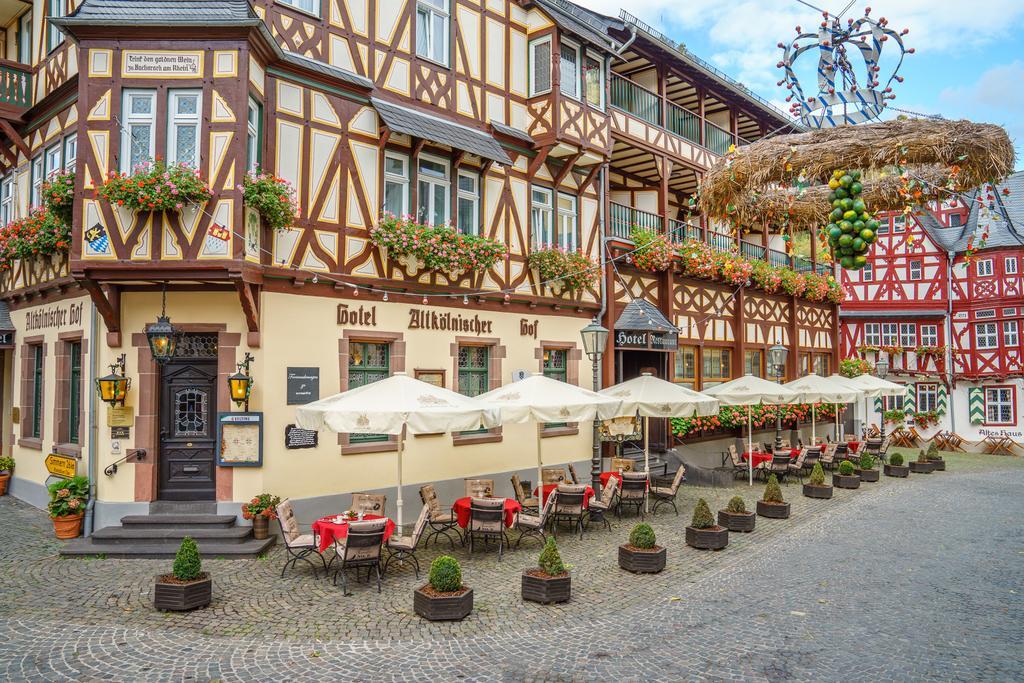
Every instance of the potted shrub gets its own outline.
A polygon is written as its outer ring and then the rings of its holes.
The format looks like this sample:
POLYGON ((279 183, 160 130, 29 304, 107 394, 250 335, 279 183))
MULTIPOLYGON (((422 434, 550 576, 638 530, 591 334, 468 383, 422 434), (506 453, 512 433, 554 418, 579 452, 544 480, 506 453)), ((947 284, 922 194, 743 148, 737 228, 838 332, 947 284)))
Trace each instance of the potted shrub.
POLYGON ((662 571, 666 565, 666 548, 656 545, 656 537, 653 529, 648 523, 640 523, 633 528, 629 536, 628 543, 619 546, 618 555, 619 566, 624 569, 636 573, 656 573, 662 571))
POLYGON ((154 604, 157 610, 185 611, 209 605, 212 597, 212 581, 208 574, 202 571, 199 549, 194 539, 185 535, 176 554, 171 573, 157 576, 154 593, 154 604))
POLYGON ((548 538, 544 548, 540 555, 537 567, 524 570, 522 574, 522 599, 544 604, 566 602, 571 598, 571 577, 569 573, 569 566, 563 563, 553 538, 548 538))
POLYGON ((261 171, 247 173, 243 179, 242 190, 245 205, 256 209, 265 225, 276 231, 290 227, 300 215, 294 189, 288 181, 272 174, 261 171))
POLYGON ((755 513, 746 510, 743 498, 739 496, 734 496, 729 501, 726 508, 718 512, 718 523, 730 531, 747 532, 753 531, 755 527, 756 517, 755 513))
POLYGON ((784 501, 781 489, 775 474, 769 476, 762 499, 757 501, 756 509, 758 515, 769 518, 784 519, 788 519, 790 515, 790 504, 784 501))
POLYGON ((50 501, 48 505, 48 510, 54 525, 55 534, 58 539, 68 539, 75 538, 80 534, 85 510, 89 495, 89 485, 88 478, 83 476, 77 476, 69 479, 54 482, 48 486, 50 501))
POLYGON ((820 499, 831 499, 833 495, 833 486, 825 484, 825 477, 823 469, 820 462, 816 462, 809 477, 809 482, 803 485, 803 495, 813 498, 820 499))
POLYGON ((0 495, 5 495, 7 488, 15 466, 15 460, 11 457, 4 456, 0 458, 0 495))
POLYGON ((460 565, 454 557, 442 555, 432 561, 429 573, 428 583, 414 591, 414 611, 420 616, 430 621, 453 620, 461 620, 471 613, 473 606, 473 590, 463 585, 460 565))
POLYGON ((728 529, 722 526, 717 525, 706 501, 701 497, 696 504, 691 524, 685 528, 685 538, 687 545, 697 549, 721 550, 728 545, 728 529))
POLYGON ((904 478, 908 477, 911 469, 903 464, 904 459, 901 454, 897 453, 890 456, 889 462, 883 466, 883 471, 886 476, 904 478))
POLYGON ((280 497, 264 493, 255 497, 248 503, 242 505, 242 514, 244 519, 252 521, 253 531, 253 537, 258 540, 263 540, 269 537, 269 522, 277 518, 276 508, 281 502, 280 497))
POLYGON ((838 471, 833 473, 832 480, 834 486, 846 489, 857 489, 860 485, 860 477, 855 474, 855 469, 852 462, 844 460, 839 466, 838 471))
POLYGON ((856 473, 863 482, 878 482, 880 474, 877 465, 875 457, 866 451, 860 455, 859 465, 859 469, 856 473))
POLYGON ((944 460, 940 454, 937 446, 933 441, 927 449, 926 456, 929 462, 935 464, 934 471, 946 471, 946 465, 944 460))
POLYGON ((917 460, 908 463, 910 471, 914 473, 929 473, 933 472, 935 468, 935 464, 928 460, 926 452, 924 450, 920 450, 917 460))

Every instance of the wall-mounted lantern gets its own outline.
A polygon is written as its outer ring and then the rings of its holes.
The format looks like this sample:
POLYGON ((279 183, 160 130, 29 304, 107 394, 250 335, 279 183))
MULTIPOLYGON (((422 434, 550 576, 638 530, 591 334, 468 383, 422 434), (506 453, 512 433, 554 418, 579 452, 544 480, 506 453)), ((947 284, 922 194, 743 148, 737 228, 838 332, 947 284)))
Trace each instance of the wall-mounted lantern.
POLYGON ((131 379, 126 377, 125 370, 126 354, 121 354, 114 363, 110 365, 111 373, 95 380, 98 394, 101 400, 113 406, 124 405, 127 393, 131 384, 131 379))
POLYGON ((237 364, 237 372, 228 377, 228 381, 231 399, 235 402, 237 406, 244 406, 244 410, 248 413, 249 405, 249 398, 253 384, 253 380, 250 373, 250 363, 255 359, 250 353, 246 353, 243 361, 237 364))
POLYGON ((162 311, 156 322, 146 326, 146 334, 154 361, 161 365, 166 363, 174 357, 178 335, 178 331, 171 323, 169 318, 166 314, 166 281, 163 286, 162 299, 162 311))

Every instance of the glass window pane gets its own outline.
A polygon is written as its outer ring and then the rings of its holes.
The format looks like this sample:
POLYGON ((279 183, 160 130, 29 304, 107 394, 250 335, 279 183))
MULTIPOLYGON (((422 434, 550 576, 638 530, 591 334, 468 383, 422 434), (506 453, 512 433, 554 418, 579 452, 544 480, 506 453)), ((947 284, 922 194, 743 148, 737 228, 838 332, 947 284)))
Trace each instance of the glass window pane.
POLYGON ((178 125, 176 128, 176 135, 175 162, 193 165, 196 163, 196 146, 197 130, 195 125, 178 125))
POLYGON ((433 15, 432 59, 443 64, 447 62, 446 50, 447 40, 447 17, 437 14, 433 15))
POLYGON ((194 95, 179 95, 175 97, 177 113, 180 115, 196 115, 198 107, 198 96, 194 95))
POLYGON ((391 181, 385 181, 384 199, 385 211, 396 216, 404 216, 407 212, 405 201, 405 188, 403 184, 398 183, 391 181))
POLYGON ((150 159, 150 151, 152 131, 149 125, 132 124, 129 129, 131 139, 130 166, 133 167, 150 159))
POLYGON ((429 33, 430 13, 423 9, 418 9, 416 19, 416 51, 419 56, 430 56, 429 47, 430 38, 429 33))
POLYGON ((477 226, 475 212, 475 202, 467 198, 460 197, 458 201, 458 229, 462 234, 477 234, 477 226))
POLYGON ((560 89, 562 93, 575 97, 578 92, 577 52, 577 48, 567 45, 560 46, 560 89))
POLYGON ((134 95, 130 97, 131 107, 131 114, 147 115, 152 113, 153 97, 146 95, 134 95))
POLYGON ((551 45, 550 41, 536 42, 532 46, 531 54, 532 60, 532 94, 544 92, 551 88, 551 45))
POLYGON ((447 179, 447 168, 445 164, 428 160, 420 160, 419 165, 419 173, 425 175, 443 179, 447 179))
POLYGON ((434 225, 440 225, 445 224, 448 220, 448 213, 447 209, 448 201, 448 190, 446 186, 435 184, 433 187, 434 198, 433 199, 433 208, 432 221, 434 225))
POLYGON ((460 174, 458 180, 458 189, 461 191, 475 193, 476 191, 476 182, 474 177, 464 174, 460 174))
POLYGON ((385 159, 385 173, 402 177, 406 177, 406 171, 405 169, 406 163, 404 159, 387 156, 385 159))

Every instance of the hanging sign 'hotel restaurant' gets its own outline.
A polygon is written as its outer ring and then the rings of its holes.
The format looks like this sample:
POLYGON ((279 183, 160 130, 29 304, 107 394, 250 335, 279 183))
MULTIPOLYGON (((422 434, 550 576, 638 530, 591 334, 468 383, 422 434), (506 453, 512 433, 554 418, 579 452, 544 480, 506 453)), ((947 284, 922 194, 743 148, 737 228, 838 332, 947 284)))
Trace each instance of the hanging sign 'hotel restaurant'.
POLYGON ((622 349, 654 350, 665 351, 676 351, 678 347, 678 334, 671 332, 640 330, 619 330, 615 332, 614 342, 615 348, 622 349))

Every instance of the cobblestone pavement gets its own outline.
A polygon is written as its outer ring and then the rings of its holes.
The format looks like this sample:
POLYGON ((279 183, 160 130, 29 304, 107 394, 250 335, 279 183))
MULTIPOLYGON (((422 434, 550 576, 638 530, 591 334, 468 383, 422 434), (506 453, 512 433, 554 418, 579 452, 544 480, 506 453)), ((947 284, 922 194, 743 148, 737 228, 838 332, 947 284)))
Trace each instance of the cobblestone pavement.
MULTIPOLYGON (((783 487, 794 508, 790 521, 759 519, 754 534, 733 534, 728 549, 713 554, 685 547, 683 530, 698 496, 706 497, 714 511, 738 492, 751 508, 762 487, 722 490, 682 488, 679 517, 663 510, 653 520, 659 542, 669 548, 669 566, 661 575, 637 577, 617 569, 616 550, 634 521, 613 522, 613 532, 593 528, 582 541, 559 536, 562 557, 573 565, 573 601, 561 606, 528 605, 519 599, 519 573, 535 562, 539 544, 508 552, 499 564, 495 552, 472 556, 459 548, 466 583, 475 589, 475 613, 461 623, 427 624, 413 614, 411 590, 418 584, 409 565, 387 576, 382 594, 361 583, 352 598, 302 568, 280 580, 282 550, 256 561, 203 560, 214 579, 214 602, 209 608, 186 614, 163 614, 151 608, 153 576, 168 571, 170 561, 60 560, 49 520, 42 513, 5 496, 0 505, 0 679, 9 680, 524 680, 1021 680, 1024 676, 1020 645, 1024 615, 1024 532, 1016 506, 1024 483, 1024 461, 975 455, 949 457, 948 472, 862 485, 861 491, 836 491, 833 501, 804 499, 795 484, 783 487)), ((439 552, 432 547, 422 555, 427 562, 439 552)))

